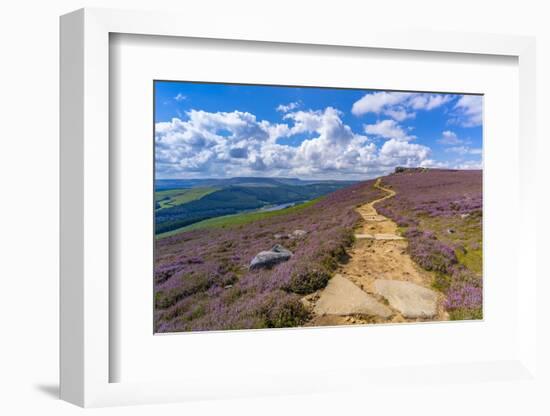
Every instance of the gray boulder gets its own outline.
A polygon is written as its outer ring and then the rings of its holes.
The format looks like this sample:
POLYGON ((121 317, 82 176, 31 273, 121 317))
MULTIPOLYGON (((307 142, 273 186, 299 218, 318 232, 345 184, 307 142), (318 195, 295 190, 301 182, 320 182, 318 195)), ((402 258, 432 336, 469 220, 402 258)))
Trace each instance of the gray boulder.
POLYGON ((306 235, 307 233, 307 231, 297 229, 299 230, 294 230, 292 234, 295 237, 302 237, 306 235))
POLYGON ((263 251, 257 254, 252 260, 249 267, 252 270, 262 268, 268 268, 272 267, 277 264, 287 260, 291 258, 292 252, 280 245, 276 244, 268 251, 263 251))

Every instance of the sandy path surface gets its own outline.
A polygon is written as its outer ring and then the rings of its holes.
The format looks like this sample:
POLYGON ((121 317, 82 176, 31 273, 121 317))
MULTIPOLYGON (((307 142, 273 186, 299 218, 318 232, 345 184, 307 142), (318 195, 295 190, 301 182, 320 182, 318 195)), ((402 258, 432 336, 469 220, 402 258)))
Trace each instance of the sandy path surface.
MULTIPOLYGON (((313 317, 307 325, 330 325, 447 320, 448 316, 441 306, 444 299, 441 293, 433 290, 430 285, 433 279, 433 275, 419 267, 406 252, 408 241, 400 236, 395 222, 377 213, 375 205, 384 200, 395 196, 395 191, 381 186, 378 180, 374 186, 387 193, 384 197, 361 206, 357 210, 363 219, 356 233, 356 241, 349 253, 350 259, 335 272, 337 279, 331 279, 327 288, 306 297, 302 301, 313 311, 313 317), (365 293, 365 303, 371 306, 371 309, 355 308, 362 313, 350 313, 349 308, 339 307, 346 304, 349 284, 342 285, 342 278, 346 279, 365 293), (391 310, 391 315, 379 313, 380 305, 391 310), (372 308, 374 302, 378 304, 376 308, 372 308)), ((357 300, 357 293, 353 292, 353 299, 357 300)))

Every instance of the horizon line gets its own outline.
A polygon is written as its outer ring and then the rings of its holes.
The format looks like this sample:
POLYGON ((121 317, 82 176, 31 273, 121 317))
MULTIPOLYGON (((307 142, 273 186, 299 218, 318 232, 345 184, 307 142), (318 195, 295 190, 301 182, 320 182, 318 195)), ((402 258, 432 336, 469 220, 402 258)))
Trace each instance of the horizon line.
POLYGON ((292 176, 241 176, 219 177, 204 177, 182 178, 154 178, 155 182, 157 180, 218 180, 241 179, 245 178, 256 179, 291 179, 315 181, 354 181, 369 180, 389 175, 395 173, 395 168, 403 168, 407 170, 421 169, 425 170, 442 171, 483 171, 483 168, 477 169, 442 168, 438 167, 406 167, 396 166, 391 172, 381 175, 369 178, 357 179, 336 179, 324 178, 324 179, 296 177, 292 176))

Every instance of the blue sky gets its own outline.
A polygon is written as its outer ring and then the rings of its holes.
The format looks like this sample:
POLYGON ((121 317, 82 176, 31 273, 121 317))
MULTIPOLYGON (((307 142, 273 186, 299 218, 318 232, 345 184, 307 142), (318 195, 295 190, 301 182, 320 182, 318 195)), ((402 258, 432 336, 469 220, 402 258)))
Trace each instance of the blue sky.
POLYGON ((398 166, 417 166, 468 169, 479 169, 482 165, 482 96, 432 93, 411 93, 369 90, 195 83, 155 81, 155 150, 157 178, 196 178, 240 176, 278 176, 323 179, 367 179, 388 173, 398 166))

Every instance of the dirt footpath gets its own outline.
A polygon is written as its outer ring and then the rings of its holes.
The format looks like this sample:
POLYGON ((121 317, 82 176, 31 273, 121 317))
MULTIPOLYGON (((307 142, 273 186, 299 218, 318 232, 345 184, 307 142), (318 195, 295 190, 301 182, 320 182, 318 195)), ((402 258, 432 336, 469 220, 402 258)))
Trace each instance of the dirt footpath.
POLYGON ((434 275, 418 267, 406 252, 408 241, 399 235, 396 223, 384 216, 378 214, 375 208, 376 204, 395 195, 394 190, 383 188, 378 180, 374 186, 387 193, 384 197, 361 206, 357 210, 363 219, 360 226, 356 231, 356 242, 349 252, 350 260, 339 268, 325 289, 305 297, 303 301, 314 314, 308 326, 328 325, 448 320, 448 316, 441 306, 444 296, 430 287, 434 275))

